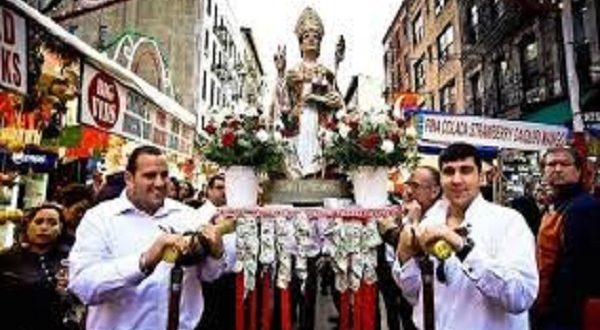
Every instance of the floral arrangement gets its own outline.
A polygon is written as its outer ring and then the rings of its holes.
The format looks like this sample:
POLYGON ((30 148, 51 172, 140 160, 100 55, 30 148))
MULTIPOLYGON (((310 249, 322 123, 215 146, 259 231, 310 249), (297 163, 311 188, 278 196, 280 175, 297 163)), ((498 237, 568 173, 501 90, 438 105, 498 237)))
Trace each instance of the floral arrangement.
POLYGON ((206 134, 201 138, 201 148, 206 159, 224 167, 235 166, 249 166, 261 171, 269 172, 283 170, 287 146, 279 132, 271 133, 267 130, 266 120, 253 113, 243 115, 237 114, 221 114, 212 115, 204 129, 206 134))
POLYGON ((402 164, 413 166, 418 160, 416 149, 416 130, 405 119, 400 113, 385 111, 373 111, 362 114, 340 110, 335 114, 335 121, 328 124, 326 128, 321 130, 321 137, 324 141, 325 146, 323 156, 328 164, 334 164, 346 170, 351 170, 359 166, 377 166, 390 167, 402 164))

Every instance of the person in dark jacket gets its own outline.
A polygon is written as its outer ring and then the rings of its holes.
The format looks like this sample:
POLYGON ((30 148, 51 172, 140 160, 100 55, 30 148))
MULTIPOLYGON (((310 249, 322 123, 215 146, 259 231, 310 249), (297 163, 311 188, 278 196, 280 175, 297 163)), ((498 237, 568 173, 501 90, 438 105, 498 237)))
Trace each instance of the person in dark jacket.
POLYGON ((58 200, 60 204, 64 207, 63 212, 65 223, 61 239, 62 243, 67 244, 69 247, 73 245, 75 240, 75 232, 86 211, 92 206, 94 198, 94 194, 91 187, 77 183, 67 185, 58 200))
POLYGON ((106 180, 100 190, 95 197, 94 204, 98 204, 104 201, 110 200, 119 197, 119 196, 125 188, 125 171, 120 171, 106 176, 106 180))
POLYGON ((529 227, 534 235, 536 235, 538 231, 540 224, 542 214, 537 204, 535 197, 533 196, 534 190, 532 183, 527 183, 525 187, 525 192, 523 195, 513 199, 510 203, 510 207, 516 210, 523 215, 529 227))
POLYGON ((63 245, 59 244, 59 239, 63 226, 62 209, 57 205, 49 204, 35 208, 25 217, 22 238, 12 249, 0 255, 0 309, 2 317, 0 321, 3 329, 20 330, 62 330, 67 329, 63 323, 63 319, 67 306, 66 277, 57 276, 61 267, 61 261, 67 258, 68 251, 62 249, 63 245))
POLYGON ((540 271, 540 288, 536 305, 536 316, 541 329, 556 330, 569 330, 582 329, 585 308, 592 302, 600 298, 600 265, 597 261, 600 251, 600 202, 587 192, 583 187, 581 179, 583 159, 575 150, 567 148, 549 150, 543 160, 544 178, 553 190, 553 208, 544 214, 538 235, 537 249, 538 263, 540 271))

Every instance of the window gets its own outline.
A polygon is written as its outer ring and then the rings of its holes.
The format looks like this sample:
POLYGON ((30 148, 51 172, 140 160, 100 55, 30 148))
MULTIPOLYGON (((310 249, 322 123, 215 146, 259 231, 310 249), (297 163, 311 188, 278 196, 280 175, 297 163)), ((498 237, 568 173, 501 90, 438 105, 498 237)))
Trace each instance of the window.
POLYGON ((424 68, 425 62, 424 57, 421 57, 414 65, 415 88, 416 92, 417 91, 424 87, 425 83, 425 66, 424 68))
POLYGON ((421 42, 424 37, 424 19, 422 14, 418 13, 416 18, 414 19, 413 24, 413 40, 414 44, 417 44, 421 42))
POLYGON ((471 89, 472 105, 472 113, 475 115, 483 115, 483 105, 482 103, 483 95, 480 83, 481 81, 479 71, 473 75, 469 79, 471 89))
POLYGON ((479 9, 478 7, 475 3, 470 9, 468 14, 469 16, 467 31, 467 35, 468 41, 469 43, 473 43, 477 42, 478 38, 479 22, 479 9))
POLYGON ((211 108, 213 107, 214 103, 214 97, 215 87, 214 80, 211 79, 210 96, 210 103, 209 103, 211 108))
POLYGON ((524 38, 524 40, 521 45, 521 71, 523 79, 523 87, 527 102, 532 103, 540 101, 538 98, 537 91, 540 80, 540 73, 538 65, 539 52, 537 40, 531 35, 524 38))
POLYGON ((210 43, 209 42, 209 34, 208 30, 205 30, 204 37, 204 50, 207 55, 208 52, 210 43))
POLYGON ((202 87, 202 100, 206 101, 207 85, 207 74, 205 70, 203 70, 202 87))
POLYGON ((101 49, 105 47, 109 37, 109 28, 106 24, 101 24, 98 28, 98 45, 101 49))
POLYGON ((217 42, 213 41, 212 54, 212 65, 214 66, 216 63, 216 43, 217 42))
POLYGON ((221 105, 221 91, 220 87, 217 87, 216 93, 217 95, 217 100, 216 102, 217 106, 221 105))
POLYGON ((496 91, 497 103, 498 107, 497 111, 502 111, 507 105, 505 97, 505 87, 509 84, 508 77, 508 62, 504 58, 500 58, 495 62, 494 72, 494 76, 496 87, 496 91))
POLYGON ((408 54, 405 54, 404 57, 404 70, 402 72, 405 74, 409 74, 411 70, 410 64, 410 60, 408 54))
POLYGON ((434 0, 435 8, 434 10, 436 15, 440 14, 445 6, 447 1, 445 0, 434 0))
POLYGON ((440 65, 444 65, 447 61, 451 52, 451 48, 454 42, 454 31, 452 25, 448 25, 441 34, 438 38, 438 57, 440 65))
POLYGON ((470 9, 470 24, 472 27, 476 27, 479 23, 479 9, 476 3, 470 9))
POLYGON ((214 19, 214 26, 217 26, 218 20, 218 8, 216 4, 215 5, 214 14, 215 12, 214 19))
POLYGON ((456 104, 455 95, 455 84, 454 79, 447 84, 440 90, 440 104, 441 110, 447 113, 454 113, 456 104))
POLYGON ((493 0, 492 13, 492 18, 495 20, 503 16, 505 12, 505 5, 503 0, 493 0))
POLYGON ((207 8, 206 6, 207 13, 210 17, 211 14, 212 2, 212 0, 207 0, 207 8))

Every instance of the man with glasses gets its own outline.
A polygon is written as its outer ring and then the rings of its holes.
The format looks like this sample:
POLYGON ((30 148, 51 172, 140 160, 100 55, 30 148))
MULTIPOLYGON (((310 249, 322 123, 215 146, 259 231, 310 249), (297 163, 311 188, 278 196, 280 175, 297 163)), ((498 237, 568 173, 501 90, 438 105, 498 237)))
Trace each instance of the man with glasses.
MULTIPOLYGON (((411 174, 409 178, 405 183, 405 188, 403 196, 404 205, 403 203, 404 216, 402 220, 403 224, 417 224, 424 218, 428 211, 438 200, 441 192, 440 183, 440 175, 436 168, 428 166, 418 166, 411 174)), ((412 308, 409 302, 403 297, 402 293, 395 284, 391 274, 391 270, 389 264, 393 264, 395 258, 392 246, 386 245, 386 262, 380 262, 379 282, 382 287, 380 291, 381 292, 385 303, 387 314, 387 321, 390 329, 399 329, 402 321, 402 329, 411 330, 416 328, 411 318, 412 312, 412 308)))
POLYGON ((440 174, 435 168, 427 166, 421 166, 416 168, 405 184, 404 202, 403 208, 405 211, 405 221, 413 223, 418 223, 423 218, 425 214, 434 204, 438 200, 441 193, 440 184, 440 174))
POLYGON ((542 163, 545 180, 552 189, 553 203, 550 209, 544 215, 538 234, 537 253, 540 276, 540 291, 536 305, 537 320, 543 329, 556 330, 585 329, 585 316, 600 316, 600 265, 593 260, 600 254, 600 202, 583 189, 582 178, 584 160, 574 149, 566 148, 550 149, 544 156, 542 163))
POLYGON ((515 211, 486 201, 480 193, 481 160, 475 147, 464 143, 455 143, 446 148, 439 157, 439 165, 441 172, 441 183, 444 199, 433 205, 418 224, 406 224, 402 230, 397 250, 398 258, 394 265, 393 275, 404 295, 415 307, 413 319, 420 329, 424 329, 423 314, 431 317, 430 311, 423 311, 423 301, 425 294, 422 289, 423 281, 417 259, 423 251, 433 256, 440 241, 445 241, 455 253, 443 262, 434 260, 436 271, 433 298, 435 309, 433 319, 436 329, 529 330, 528 311, 536 297, 538 286, 533 237, 521 215, 515 211), (458 233, 466 229, 470 232, 466 237, 458 233))

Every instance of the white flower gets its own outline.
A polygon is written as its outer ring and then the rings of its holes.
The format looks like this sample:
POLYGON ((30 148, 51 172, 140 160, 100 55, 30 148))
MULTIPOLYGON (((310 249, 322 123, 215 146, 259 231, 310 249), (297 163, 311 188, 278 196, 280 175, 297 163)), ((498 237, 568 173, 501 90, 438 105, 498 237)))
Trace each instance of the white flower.
POLYGON ((347 125, 344 123, 340 122, 338 125, 338 131, 341 137, 345 139, 346 139, 351 130, 351 128, 347 125))
POLYGON ((413 127, 412 125, 407 128, 406 128, 405 132, 405 136, 407 137, 416 138, 418 133, 417 132, 414 126, 413 127))
POLYGON ((279 119, 278 120, 274 122, 276 123, 274 125, 275 129, 279 130, 284 128, 283 120, 279 119))
POLYGON ((275 141, 278 142, 282 141, 283 140, 283 136, 282 136, 281 132, 277 131, 275 131, 273 135, 275 141))
POLYGON ((388 116, 384 113, 379 113, 373 116, 373 123, 380 125, 381 124, 386 124, 388 121, 388 116))
POLYGON ((381 149, 387 154, 389 154, 393 152, 394 150, 394 145, 393 141, 389 140, 390 139, 386 139, 382 142, 381 149))
POLYGON ((343 110, 345 109, 341 109, 337 111, 335 117, 336 115, 336 119, 341 120, 348 114, 343 110))
POLYGON ((246 108, 245 115, 251 117, 255 117, 259 116, 258 110, 257 108, 253 106, 250 106, 246 108))
POLYGON ((322 136, 323 140, 325 144, 330 144, 332 141, 334 137, 334 133, 333 132, 329 130, 325 130, 322 136))
POLYGON ((261 142, 265 142, 269 139, 269 135, 264 129, 260 129, 256 134, 257 139, 261 142))

